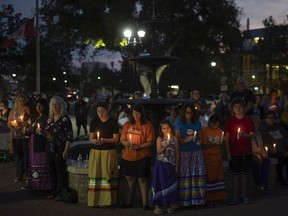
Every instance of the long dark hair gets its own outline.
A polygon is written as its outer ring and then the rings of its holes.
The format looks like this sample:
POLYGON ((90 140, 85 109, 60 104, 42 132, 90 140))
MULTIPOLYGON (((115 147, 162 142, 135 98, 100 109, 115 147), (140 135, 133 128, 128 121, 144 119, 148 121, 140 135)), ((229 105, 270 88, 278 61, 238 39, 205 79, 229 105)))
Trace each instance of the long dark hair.
POLYGON ((174 131, 173 127, 169 121, 165 119, 163 119, 160 123, 159 127, 159 131, 158 132, 160 137, 163 138, 164 136, 164 135, 162 131, 162 126, 165 124, 169 125, 169 126, 171 129, 171 135, 170 133, 171 137, 172 137, 174 133, 174 131))
POLYGON ((187 108, 191 108, 192 112, 192 117, 191 121, 194 123, 195 122, 199 119, 199 114, 195 108, 194 104, 192 103, 186 103, 188 104, 184 104, 181 109, 180 114, 180 118, 181 122, 186 123, 186 115, 185 113, 187 108))
MULTIPOLYGON (((140 104, 137 103, 135 104, 131 107, 133 113, 133 110, 138 112, 141 113, 140 122, 141 125, 145 124, 148 121, 145 114, 144 107, 140 104)), ((134 124, 136 123, 134 118, 132 113, 132 117, 130 121, 132 123, 130 124, 134 124)))

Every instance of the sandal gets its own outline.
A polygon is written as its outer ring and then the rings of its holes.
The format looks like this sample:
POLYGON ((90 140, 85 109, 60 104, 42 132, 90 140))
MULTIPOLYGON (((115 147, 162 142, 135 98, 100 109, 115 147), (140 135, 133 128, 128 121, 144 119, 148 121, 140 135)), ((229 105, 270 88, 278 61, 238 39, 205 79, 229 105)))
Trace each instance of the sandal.
POLYGON ((170 207, 170 208, 167 209, 167 212, 168 214, 176 212, 175 211, 175 209, 170 207))
POLYGON ((155 214, 160 215, 164 213, 161 209, 154 209, 153 212, 155 214))

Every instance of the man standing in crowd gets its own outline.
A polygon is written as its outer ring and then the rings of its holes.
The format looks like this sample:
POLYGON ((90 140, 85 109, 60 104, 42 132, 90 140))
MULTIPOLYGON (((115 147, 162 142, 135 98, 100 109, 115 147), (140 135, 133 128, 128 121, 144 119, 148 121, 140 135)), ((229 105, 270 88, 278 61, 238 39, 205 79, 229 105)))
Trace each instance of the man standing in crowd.
POLYGON ((246 82, 244 78, 245 77, 238 77, 236 81, 236 91, 233 92, 230 96, 229 102, 230 112, 231 110, 230 103, 236 98, 240 98, 244 100, 246 104, 245 109, 244 111, 246 115, 253 115, 253 110, 255 101, 255 97, 254 93, 250 90, 246 88, 246 82))

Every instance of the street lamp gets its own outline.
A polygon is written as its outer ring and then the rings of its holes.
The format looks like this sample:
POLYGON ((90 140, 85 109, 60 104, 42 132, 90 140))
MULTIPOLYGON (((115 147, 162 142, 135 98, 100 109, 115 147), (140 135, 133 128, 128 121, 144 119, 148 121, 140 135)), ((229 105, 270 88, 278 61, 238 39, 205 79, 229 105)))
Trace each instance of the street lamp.
POLYGON ((212 61, 211 64, 212 67, 215 67, 216 66, 216 62, 212 61))
POLYGON ((142 41, 142 38, 145 37, 145 32, 144 30, 140 30, 137 32, 138 38, 139 41, 138 42, 136 37, 133 37, 133 39, 131 38, 133 34, 133 32, 129 29, 125 29, 123 33, 125 38, 127 38, 128 45, 129 44, 133 44, 135 47, 139 42, 141 45, 142 41))

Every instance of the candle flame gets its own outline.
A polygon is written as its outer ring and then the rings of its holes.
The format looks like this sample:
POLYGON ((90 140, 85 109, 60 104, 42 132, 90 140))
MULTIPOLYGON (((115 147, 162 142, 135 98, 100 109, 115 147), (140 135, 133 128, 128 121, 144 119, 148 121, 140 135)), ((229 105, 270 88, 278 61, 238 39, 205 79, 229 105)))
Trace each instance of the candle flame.
POLYGON ((268 151, 268 147, 266 145, 265 148, 266 154, 268 151))
POLYGON ((276 148, 276 144, 274 142, 273 147, 274 148, 276 148))
POLYGON ((167 137, 168 142, 170 139, 170 134, 168 132, 167 137))

